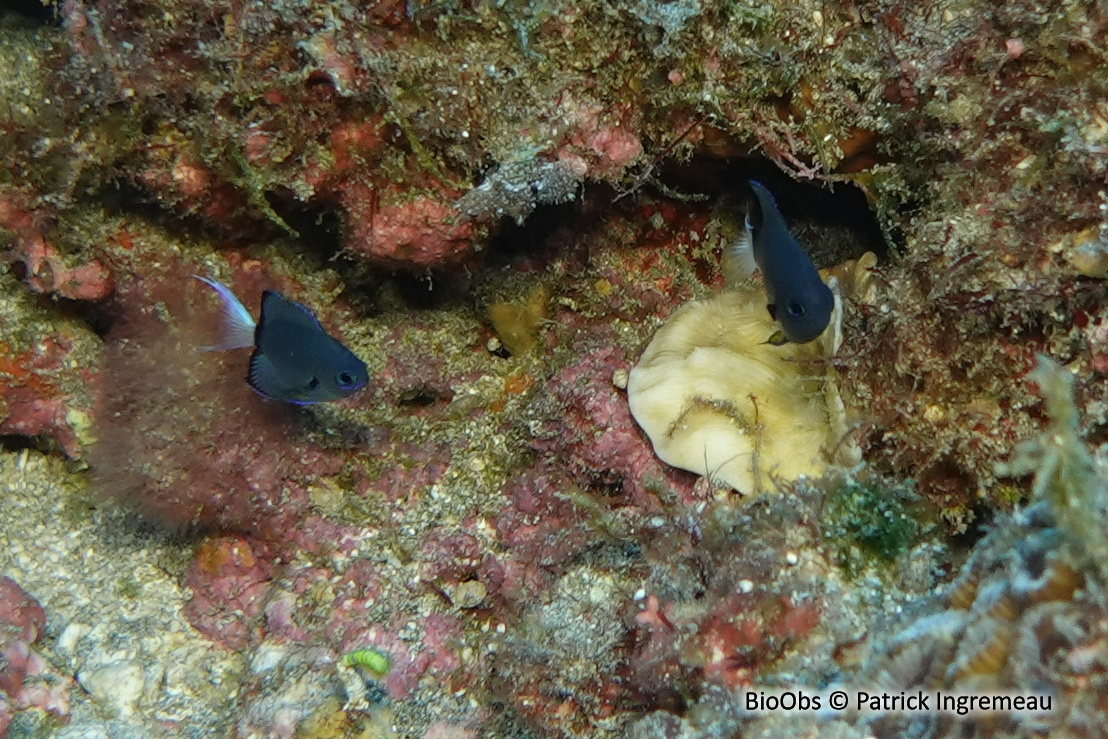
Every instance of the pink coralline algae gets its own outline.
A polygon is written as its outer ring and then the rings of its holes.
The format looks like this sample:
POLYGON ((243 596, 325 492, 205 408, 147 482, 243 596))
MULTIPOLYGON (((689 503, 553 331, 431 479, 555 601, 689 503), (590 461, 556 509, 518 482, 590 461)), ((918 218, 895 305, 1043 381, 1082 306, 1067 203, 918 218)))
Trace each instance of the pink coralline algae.
POLYGON ((564 154, 576 153, 591 161, 594 175, 621 172, 641 155, 643 150, 641 141, 630 126, 621 125, 621 121, 607 122, 600 119, 603 108, 600 104, 588 104, 574 105, 572 101, 567 101, 567 107, 572 108, 578 127, 568 138, 564 154))
POLYGON ((681 525, 664 525, 643 547, 651 572, 634 612, 628 618, 634 629, 634 646, 630 659, 630 683, 642 698, 659 707, 686 700, 692 696, 758 684, 786 654, 802 648, 821 630, 827 593, 817 574, 828 566, 819 556, 807 567, 787 564, 791 543, 813 552, 817 532, 811 522, 815 514, 811 499, 797 497, 793 499, 762 499, 738 508, 728 501, 709 504, 688 531, 681 525))
POLYGON ((134 174, 136 182, 145 188, 160 194, 169 201, 176 202, 184 213, 199 216, 225 234, 241 237, 259 230, 257 224, 246 216, 248 203, 243 194, 221 179, 192 151, 186 149, 178 152, 170 162, 156 161, 134 174))
POLYGON ((759 674, 819 624, 819 606, 815 602, 762 592, 749 594, 737 593, 718 598, 707 612, 698 614, 695 629, 683 618, 677 616, 673 603, 660 604, 656 596, 649 596, 645 608, 636 615, 636 623, 651 635, 635 657, 636 681, 659 695, 677 674, 684 674, 686 680, 699 669, 704 683, 696 685, 697 690, 712 686, 735 688, 751 685, 759 674), (680 644, 681 658, 671 651, 675 643, 680 644))
MULTIPOLYGON (((424 619, 420 625, 424 636, 417 647, 413 665, 409 673, 411 679, 418 675, 421 678, 425 677, 454 686, 452 679, 462 665, 457 650, 463 634, 463 625, 459 617, 449 614, 431 614, 424 619)), ((400 629, 402 624, 396 620, 394 628, 400 629)), ((386 679, 386 689, 390 685, 386 679)))
POLYGON ((468 254, 473 226, 462 219, 450 202, 442 202, 423 196, 404 202, 378 203, 379 194, 351 186, 342 197, 349 219, 347 247, 351 252, 363 255, 375 262, 418 267, 456 263, 468 254))
POLYGON ((0 260, 22 264, 24 280, 33 291, 78 300, 100 300, 110 295, 115 285, 110 271, 99 260, 86 257, 65 257, 48 238, 47 219, 42 210, 35 210, 22 204, 16 194, 0 194, 0 228, 15 235, 6 255, 0 252, 0 260))
POLYGON ((330 641, 335 644, 339 651, 345 652, 359 647, 358 640, 362 635, 366 626, 366 615, 369 609, 375 605, 383 592, 382 578, 373 564, 365 560, 358 560, 350 565, 330 588, 334 594, 329 610, 326 632, 330 641))
MULTIPOLYGON (((622 172, 642 154, 643 149, 634 121, 637 110, 630 104, 612 106, 586 96, 582 96, 565 90, 558 96, 558 107, 568 121, 572 123, 558 149, 558 158, 572 158, 586 165, 594 176, 611 176, 622 172)), ((580 176, 586 174, 583 167, 580 176)))
POLYGON ((441 478, 449 463, 450 451, 443 444, 396 441, 385 439, 370 446, 367 452, 380 458, 392 460, 393 465, 379 475, 362 483, 366 493, 380 494, 387 501, 410 501, 422 495, 427 489, 441 478))
POLYGON ((524 602, 548 588, 550 583, 568 562, 588 548, 596 535, 588 526, 584 513, 565 497, 573 484, 546 465, 540 464, 525 473, 506 490, 509 501, 495 522, 498 539, 508 553, 503 561, 502 590, 507 598, 524 602))
POLYGON ((37 640, 46 624, 46 614, 41 605, 9 577, 0 577, 0 634, 5 640, 18 641, 31 644, 37 640))
POLYGON ((46 615, 40 604, 11 578, 0 576, 0 737, 4 736, 13 712, 33 708, 42 710, 64 719, 69 715, 69 694, 73 684, 72 679, 55 674, 33 647, 46 625, 46 615))
MULTIPOLYGON (((345 183, 343 178, 355 171, 361 163, 375 156, 383 145, 383 121, 378 115, 365 120, 342 122, 332 130, 328 136, 329 149, 331 160, 326 167, 321 165, 309 176, 308 183, 322 192, 329 193, 333 190, 341 195, 350 192, 358 192, 358 198, 366 198, 365 188, 355 188, 353 183, 345 183)), ((356 198, 350 202, 365 202, 356 198)))
POLYGON ((660 510, 659 491, 683 500, 692 500, 694 477, 664 465, 655 456, 649 443, 631 417, 624 393, 613 384, 614 373, 629 369, 630 363, 626 355, 618 349, 608 346, 590 351, 555 374, 546 384, 547 404, 556 409, 561 418, 548 422, 540 436, 531 442, 534 449, 560 458, 580 485, 605 487, 646 511, 660 510))
POLYGON ((384 395, 410 404, 412 413, 421 413, 421 407, 434 407, 453 398, 452 382, 457 381, 448 373, 447 358, 436 352, 430 352, 416 342, 411 341, 411 331, 417 327, 407 324, 382 335, 378 343, 388 358, 383 368, 375 374, 371 381, 373 385, 380 386, 384 395), (417 398, 419 402, 411 402, 417 398))
POLYGON ((51 439, 70 459, 82 456, 82 445, 79 433, 80 403, 63 386, 63 379, 69 375, 64 365, 71 348, 69 340, 63 335, 41 337, 29 351, 15 351, 0 339, 0 433, 51 439))
POLYGON ((266 604, 273 572, 272 553, 263 543, 245 538, 219 538, 204 541, 189 567, 186 576, 186 584, 192 589, 192 596, 185 606, 185 614, 195 628, 209 638, 228 649, 240 650, 261 640, 261 616, 266 604))
POLYGON ((504 567, 488 549, 488 545, 466 531, 472 529, 476 521, 463 521, 459 531, 440 527, 429 534, 419 556, 421 580, 441 589, 449 589, 469 580, 479 580, 490 591, 496 591, 500 589, 504 580, 504 567))
POLYGON ((71 266, 42 235, 34 235, 19 241, 12 257, 23 264, 26 270, 24 280, 34 292, 53 294, 66 298, 78 300, 98 300, 109 296, 114 288, 114 283, 110 272, 96 259, 71 266))

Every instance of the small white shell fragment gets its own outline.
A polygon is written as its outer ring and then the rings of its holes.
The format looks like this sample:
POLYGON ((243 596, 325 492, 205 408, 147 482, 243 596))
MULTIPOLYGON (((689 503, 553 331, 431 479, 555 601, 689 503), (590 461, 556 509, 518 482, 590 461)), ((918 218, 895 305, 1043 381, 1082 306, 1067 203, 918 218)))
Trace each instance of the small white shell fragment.
POLYGON ((487 592, 486 586, 480 580, 468 580, 460 583, 455 587, 452 596, 453 603, 460 608, 465 609, 469 609, 477 607, 485 599, 487 592))
POLYGON ((59 652, 71 654, 75 653, 79 642, 92 631, 92 627, 86 624, 78 622, 71 622, 65 626, 58 639, 56 644, 56 648, 59 652))
POLYGON ((122 713, 129 713, 133 712, 145 688, 145 674, 141 665, 132 661, 121 661, 78 672, 77 677, 79 683, 96 702, 113 708, 122 713))

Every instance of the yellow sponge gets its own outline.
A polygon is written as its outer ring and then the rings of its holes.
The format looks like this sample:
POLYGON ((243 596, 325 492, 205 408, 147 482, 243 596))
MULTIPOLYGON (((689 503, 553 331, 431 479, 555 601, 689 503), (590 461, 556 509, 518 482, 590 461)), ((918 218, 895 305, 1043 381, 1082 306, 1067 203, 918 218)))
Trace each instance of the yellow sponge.
POLYGON ((870 255, 838 268, 828 282, 835 295, 835 307, 828 330, 814 342, 776 346, 764 342, 780 328, 766 310, 763 290, 753 287, 726 292, 704 300, 691 301, 675 311, 656 334, 630 375, 627 390, 632 415, 650 438, 656 454, 667 464, 704 475, 745 495, 775 488, 774 482, 822 474, 832 451, 850 454, 842 443, 847 426, 833 371, 823 359, 837 351, 841 338, 842 313, 839 281, 860 292, 875 258, 870 255))

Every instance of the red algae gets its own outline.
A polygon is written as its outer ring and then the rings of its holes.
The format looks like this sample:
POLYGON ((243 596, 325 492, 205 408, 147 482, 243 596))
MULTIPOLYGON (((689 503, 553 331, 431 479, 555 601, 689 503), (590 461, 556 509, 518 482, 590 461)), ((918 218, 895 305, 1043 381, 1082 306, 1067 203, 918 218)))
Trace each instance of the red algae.
POLYGON ((263 543, 244 538, 216 538, 202 542, 186 575, 186 583, 192 590, 192 596, 185 606, 185 614, 194 627, 213 641, 228 649, 241 650, 260 641, 262 636, 262 612, 266 605, 273 569, 272 554, 263 543))
POLYGON ((348 249, 373 261, 416 268, 456 263, 469 253, 473 231, 470 224, 459 220, 458 215, 450 205, 422 196, 409 202, 391 203, 363 209, 367 203, 355 193, 347 193, 343 197, 349 223, 348 249))
POLYGON ((36 649, 46 625, 46 614, 40 603, 11 578, 4 576, 0 578, 0 737, 5 735, 14 711, 35 709, 51 714, 55 719, 66 720, 70 712, 70 693, 73 687, 72 678, 57 674, 36 649))
POLYGON ((660 496, 688 501, 693 496, 692 485, 693 477, 665 465, 657 459, 649 443, 631 417, 624 393, 612 383, 616 373, 629 370, 629 359, 615 348, 604 348, 585 354, 581 359, 568 365, 544 383, 544 397, 537 402, 556 411, 557 415, 531 444, 535 450, 558 457, 581 486, 602 486, 646 512, 661 510, 660 496))
POLYGON ((596 538, 587 523, 586 514, 569 500, 567 495, 573 484, 541 464, 525 472, 506 491, 508 502, 496 520, 497 539, 509 554, 504 560, 501 590, 510 600, 525 601, 547 589, 568 562, 585 551, 596 538))
POLYGON ((114 289, 113 276, 100 261, 93 259, 82 264, 70 265, 41 234, 32 232, 21 236, 9 257, 12 261, 20 263, 25 271, 24 281, 35 292, 52 294, 72 300, 98 300, 108 297, 114 289))
POLYGON ((39 362, 41 358, 27 354, 14 355, 0 343, 0 376, 4 381, 4 387, 0 394, 0 406, 4 414, 0 422, 0 434, 47 438, 51 440, 70 458, 79 458, 82 453, 81 441, 69 415, 73 399, 51 379, 39 362))

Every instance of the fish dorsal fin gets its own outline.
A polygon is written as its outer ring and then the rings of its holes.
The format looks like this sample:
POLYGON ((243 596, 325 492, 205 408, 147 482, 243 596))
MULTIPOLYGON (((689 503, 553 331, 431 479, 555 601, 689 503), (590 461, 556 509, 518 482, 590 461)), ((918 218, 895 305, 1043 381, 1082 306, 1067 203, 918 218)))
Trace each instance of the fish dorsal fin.
POLYGON ((749 180, 749 184, 754 192, 758 195, 759 205, 767 203, 774 208, 778 208, 775 198, 771 191, 761 183, 755 180, 749 180))
POLYGON ((748 213, 754 217, 750 220, 755 231, 765 228, 782 228, 787 230, 787 226, 781 213, 774 196, 767 188, 757 181, 750 180, 749 184, 754 197, 754 202, 757 207, 748 213))
MULTIPOLYGON (((313 314, 304 306, 273 291, 266 290, 263 294, 259 327, 259 332, 264 331, 267 323, 271 321, 286 323, 296 327, 311 331, 323 331, 322 326, 313 314)), ((259 344, 262 338, 259 334, 258 338, 259 344)))
POLYGON ((202 347, 201 351, 229 350, 254 346, 256 324, 250 314, 241 302, 229 288, 216 280, 198 275, 191 275, 196 279, 208 285, 217 293, 223 305, 223 320, 220 343, 215 345, 202 347))

